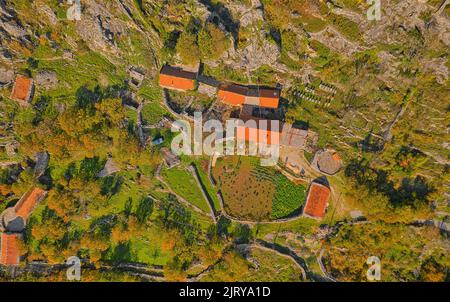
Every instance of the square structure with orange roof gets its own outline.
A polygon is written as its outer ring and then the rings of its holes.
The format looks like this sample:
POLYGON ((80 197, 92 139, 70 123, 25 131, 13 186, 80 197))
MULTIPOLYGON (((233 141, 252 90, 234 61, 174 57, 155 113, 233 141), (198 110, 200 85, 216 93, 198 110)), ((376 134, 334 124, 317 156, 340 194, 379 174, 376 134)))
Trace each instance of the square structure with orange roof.
POLYGON ((8 266, 15 266, 19 265, 20 261, 20 250, 19 246, 21 238, 21 234, 9 233, 2 233, 1 237, 0 250, 0 264, 8 266))
POLYGON ((326 212, 326 209, 328 205, 328 201, 330 196, 330 189, 326 186, 317 182, 312 182, 307 197, 306 202, 303 209, 303 215, 314 218, 318 218, 320 219, 324 217, 326 212))
POLYGON ((10 98, 23 103, 28 103, 32 97, 34 86, 34 84, 33 79, 20 75, 19 74, 16 78, 12 91, 10 98))
POLYGON ((47 192, 42 189, 37 187, 35 187, 23 195, 21 199, 19 201, 15 206, 16 215, 20 217, 26 221, 31 214, 34 209, 38 204, 44 197, 46 193, 47 192))

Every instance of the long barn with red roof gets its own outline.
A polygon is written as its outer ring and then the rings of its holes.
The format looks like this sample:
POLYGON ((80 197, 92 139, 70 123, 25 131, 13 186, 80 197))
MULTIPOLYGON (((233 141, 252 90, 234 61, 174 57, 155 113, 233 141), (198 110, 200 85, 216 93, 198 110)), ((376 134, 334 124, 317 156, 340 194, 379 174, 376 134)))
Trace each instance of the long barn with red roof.
POLYGON ((159 85, 164 88, 182 91, 195 90, 196 73, 183 70, 183 69, 170 66, 166 65, 161 68, 159 79, 159 85))

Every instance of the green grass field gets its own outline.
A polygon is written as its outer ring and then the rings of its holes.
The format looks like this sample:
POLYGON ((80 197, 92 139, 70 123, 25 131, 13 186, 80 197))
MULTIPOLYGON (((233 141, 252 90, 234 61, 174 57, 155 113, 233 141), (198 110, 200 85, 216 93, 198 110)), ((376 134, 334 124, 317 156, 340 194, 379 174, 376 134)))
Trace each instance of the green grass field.
POLYGON ((151 125, 155 124, 161 120, 164 116, 168 114, 168 111, 164 108, 158 103, 154 101, 146 103, 145 104, 141 112, 143 124, 146 125, 151 125))
POLYGON ((194 178, 192 174, 188 171, 182 168, 176 167, 170 169, 162 169, 161 174, 170 187, 174 192, 193 204, 199 208, 207 213, 210 211, 206 200, 204 199, 199 187, 194 178))

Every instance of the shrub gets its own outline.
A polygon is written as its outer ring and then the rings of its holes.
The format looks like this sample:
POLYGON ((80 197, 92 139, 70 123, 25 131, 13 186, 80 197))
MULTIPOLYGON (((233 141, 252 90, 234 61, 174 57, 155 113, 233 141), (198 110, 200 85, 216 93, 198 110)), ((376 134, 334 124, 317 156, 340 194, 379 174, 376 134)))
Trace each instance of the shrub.
POLYGON ((177 43, 176 49, 178 54, 179 54, 183 62, 187 64, 194 64, 198 63, 200 57, 200 53, 199 48, 197 44, 196 36, 185 32, 180 37, 177 43))

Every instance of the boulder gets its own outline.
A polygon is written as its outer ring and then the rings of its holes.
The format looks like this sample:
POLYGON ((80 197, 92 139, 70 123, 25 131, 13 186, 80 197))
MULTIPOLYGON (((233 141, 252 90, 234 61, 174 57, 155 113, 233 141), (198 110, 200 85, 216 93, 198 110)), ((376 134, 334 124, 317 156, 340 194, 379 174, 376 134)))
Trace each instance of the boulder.
POLYGON ((14 80, 14 74, 13 70, 9 70, 4 68, 0 68, 0 87, 2 87, 11 84, 14 80))
POLYGON ((45 71, 39 71, 36 76, 35 80, 38 87, 45 89, 49 89, 54 88, 58 85, 58 81, 57 76, 55 72, 51 71, 43 70, 45 71))

